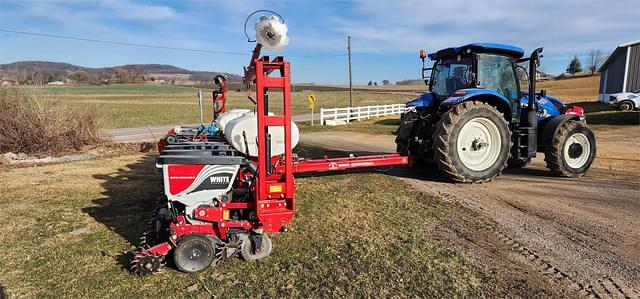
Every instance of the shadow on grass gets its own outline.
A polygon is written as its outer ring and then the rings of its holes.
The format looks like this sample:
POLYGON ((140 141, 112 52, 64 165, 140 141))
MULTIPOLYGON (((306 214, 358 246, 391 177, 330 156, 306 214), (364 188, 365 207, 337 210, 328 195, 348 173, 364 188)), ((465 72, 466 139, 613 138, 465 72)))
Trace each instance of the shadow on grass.
MULTIPOLYGON (((338 174, 361 173, 383 173, 391 176, 398 177, 433 181, 440 182, 453 182, 438 172, 437 165, 430 163, 422 163, 418 166, 414 167, 408 165, 388 166, 365 168, 337 171, 297 174, 296 177, 318 177, 329 176, 338 174)), ((305 145, 301 145, 296 148, 296 152, 304 152, 304 158, 317 159, 326 157, 331 158, 348 157, 352 153, 355 157, 370 155, 393 154, 388 152, 346 151, 333 150, 315 146, 305 145)))
MULTIPOLYGON (((155 155, 148 155, 110 174, 97 174, 93 177, 102 181, 101 185, 104 189, 101 197, 93 200, 94 206, 83 208, 82 211, 118 234, 130 244, 137 245, 140 237, 146 227, 155 200, 162 191, 162 177, 156 173, 154 168, 155 160, 155 155)), ((128 268, 131 254, 121 254, 115 258, 122 266, 128 268)))
POLYGON ((398 126, 400 125, 400 121, 399 116, 398 118, 388 119, 384 119, 376 121, 375 124, 380 125, 398 126))
POLYGON ((583 108, 585 113, 592 113, 606 111, 615 111, 614 109, 606 104, 596 101, 584 101, 582 102, 578 102, 567 104, 569 106, 579 106, 583 108))
POLYGON ((638 111, 627 112, 617 111, 613 111, 608 113, 603 113, 588 115, 587 118, 587 123, 597 125, 611 125, 615 126, 634 125, 640 125, 640 112, 638 111))

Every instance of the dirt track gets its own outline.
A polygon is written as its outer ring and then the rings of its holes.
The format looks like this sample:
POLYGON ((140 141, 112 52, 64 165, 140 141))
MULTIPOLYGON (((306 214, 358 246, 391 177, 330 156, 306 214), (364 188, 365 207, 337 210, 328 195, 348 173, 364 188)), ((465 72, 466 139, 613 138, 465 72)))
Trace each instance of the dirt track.
MULTIPOLYGON (((476 211, 489 221, 497 223, 498 227, 493 236, 481 238, 477 233, 469 230, 461 231, 447 227, 437 228, 434 234, 480 260, 486 259, 495 268, 506 267, 498 270, 497 276, 521 275, 523 280, 537 280, 524 283, 524 288, 551 287, 552 293, 536 293, 545 296, 573 296, 578 295, 600 298, 640 298, 640 174, 637 168, 621 171, 611 170, 610 164, 604 164, 599 168, 594 168, 584 178, 574 179, 551 177, 544 166, 542 154, 525 169, 509 169, 492 182, 480 185, 450 183, 434 170, 418 175, 406 168, 396 168, 390 172, 421 192, 436 194, 446 200, 459 203, 476 211), (497 247, 496 242, 503 243, 497 247), (466 243, 459 240, 466 239, 466 243)), ((303 133, 301 143, 337 150, 357 152, 394 152, 393 136, 373 135, 345 132, 303 133)), ((599 137, 598 147, 604 152, 616 152, 622 139, 599 137)), ((532 293, 524 290, 525 296, 532 293)), ((638 163, 634 159, 628 163, 638 163)), ((506 286, 511 289, 519 287, 506 286)))

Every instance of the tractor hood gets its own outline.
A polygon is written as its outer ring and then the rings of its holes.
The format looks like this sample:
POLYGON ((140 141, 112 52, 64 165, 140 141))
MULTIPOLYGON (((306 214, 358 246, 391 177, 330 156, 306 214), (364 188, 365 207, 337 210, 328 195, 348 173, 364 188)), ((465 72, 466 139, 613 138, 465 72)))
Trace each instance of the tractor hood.
MULTIPOLYGON (((536 93, 536 100, 537 106, 539 111, 542 111, 542 115, 549 116, 556 116, 562 114, 564 109, 566 106, 560 99, 547 95, 543 97, 536 93)), ((526 108, 528 104, 529 97, 528 96, 528 92, 523 92, 523 96, 520 100, 520 105, 522 108, 526 108)))
POLYGON ((435 100, 432 93, 428 92, 422 94, 417 98, 410 101, 406 103, 406 107, 409 108, 414 107, 419 108, 426 107, 430 107, 434 106, 435 102, 435 100))

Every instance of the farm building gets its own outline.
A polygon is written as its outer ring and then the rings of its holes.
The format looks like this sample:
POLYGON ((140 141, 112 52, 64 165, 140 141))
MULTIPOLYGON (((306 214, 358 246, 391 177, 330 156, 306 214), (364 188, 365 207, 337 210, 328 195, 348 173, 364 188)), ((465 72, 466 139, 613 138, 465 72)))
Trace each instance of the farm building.
POLYGON ((635 91, 640 89, 640 40, 619 45, 610 55, 609 55, 598 71, 601 73, 599 92, 599 101, 605 101, 608 99, 610 94, 635 91))

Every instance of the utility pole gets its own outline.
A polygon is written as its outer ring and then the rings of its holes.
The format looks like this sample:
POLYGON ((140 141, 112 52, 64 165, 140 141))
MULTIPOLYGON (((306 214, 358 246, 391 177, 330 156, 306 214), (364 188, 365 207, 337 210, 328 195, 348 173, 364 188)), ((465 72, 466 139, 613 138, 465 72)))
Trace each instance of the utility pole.
POLYGON ((351 36, 348 36, 348 48, 347 46, 348 52, 348 57, 349 77, 349 107, 352 107, 352 91, 353 93, 352 84, 352 71, 351 52, 351 36))
POLYGON ((197 94, 198 96, 200 111, 200 120, 202 124, 203 122, 203 96, 202 91, 203 90, 199 89, 197 94))

